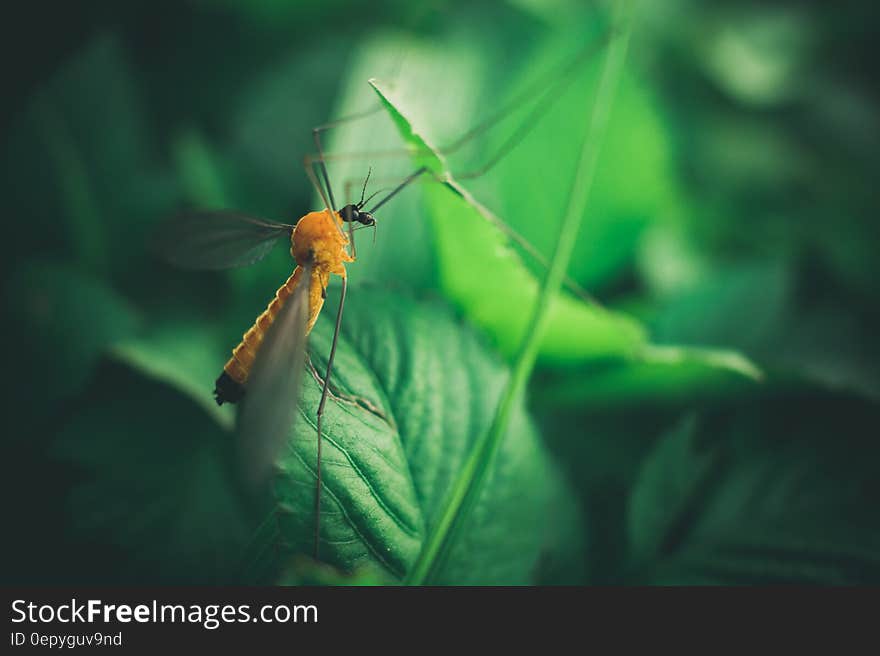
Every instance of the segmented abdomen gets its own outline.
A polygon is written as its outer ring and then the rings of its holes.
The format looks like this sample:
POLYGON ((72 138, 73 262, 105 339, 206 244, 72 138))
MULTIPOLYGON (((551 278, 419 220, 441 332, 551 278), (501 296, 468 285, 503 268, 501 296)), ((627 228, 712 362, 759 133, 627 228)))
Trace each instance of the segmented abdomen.
MULTIPOLYGON (((292 274, 278 290, 266 309, 244 335, 241 342, 233 350, 232 356, 227 362, 221 375, 217 380, 214 393, 218 406, 227 401, 234 403, 241 399, 244 393, 244 386, 259 348, 267 331, 285 302, 290 296, 300 282, 302 268, 297 266, 292 274)), ((316 308, 310 308, 310 316, 316 308)), ((309 329, 313 322, 309 321, 309 329)), ((304 281, 308 284, 313 281, 304 281)))

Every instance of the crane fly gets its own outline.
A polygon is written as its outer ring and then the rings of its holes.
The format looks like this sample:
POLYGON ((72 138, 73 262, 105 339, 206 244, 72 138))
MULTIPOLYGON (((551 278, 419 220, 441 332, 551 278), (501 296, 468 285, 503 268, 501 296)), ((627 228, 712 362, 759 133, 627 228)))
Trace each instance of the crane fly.
MULTIPOLYGON (((218 405, 242 402, 236 424, 243 452, 241 476, 247 490, 255 495, 268 477, 277 454, 293 420, 304 361, 305 343, 323 307, 331 275, 341 276, 342 288, 334 333, 317 414, 317 458, 315 508, 316 519, 315 554, 317 558, 320 532, 321 464, 322 421, 339 333, 347 287, 346 264, 356 261, 353 226, 376 227, 373 212, 421 175, 422 171, 405 179, 370 210, 364 208, 377 194, 364 198, 371 171, 364 180, 360 201, 332 211, 335 202, 323 159, 307 156, 307 172, 326 205, 325 209, 307 213, 294 224, 287 224, 228 210, 193 211, 176 216, 159 237, 159 250, 169 262, 182 268, 216 270, 253 264, 264 258, 279 240, 289 239, 291 255, 296 263, 293 272, 279 288, 265 310, 245 333, 215 382, 214 396, 218 405), (312 165, 318 166, 326 186, 322 187, 314 175, 312 165)), ((326 127, 315 128, 315 141, 320 151, 319 132, 326 127)))
MULTIPOLYGON (((246 490, 255 495, 268 481, 276 458, 293 422, 304 365, 306 340, 323 308, 331 275, 340 276, 342 285, 333 335, 316 416, 316 461, 314 555, 318 558, 320 539, 322 421, 340 329, 347 289, 346 264, 357 261, 354 233, 356 229, 376 226, 375 212, 414 181, 435 175, 424 165, 405 177, 367 211, 366 207, 379 192, 365 198, 371 171, 366 174, 359 201, 337 208, 326 165, 334 156, 323 151, 320 133, 344 123, 374 114, 376 108, 313 128, 313 138, 318 154, 305 156, 305 170, 324 204, 324 209, 305 214, 293 225, 229 210, 190 211, 176 216, 158 236, 158 248, 167 261, 182 268, 213 270, 251 265, 264 258, 278 241, 287 238, 296 267, 237 345, 215 383, 214 396, 218 404, 241 402, 235 427, 242 453, 240 474, 246 490)), ((572 81, 577 65, 608 40, 610 33, 596 43, 590 43, 574 59, 553 71, 559 79, 546 89, 522 125, 481 168, 456 177, 473 178, 485 173, 524 138, 537 118, 559 97, 559 91, 572 81)), ((533 85, 446 148, 436 150, 446 155, 504 118, 535 93, 533 85)), ((497 226, 546 267, 541 255, 505 223, 497 226)), ((592 299, 572 281, 566 280, 568 288, 592 303, 592 299)))

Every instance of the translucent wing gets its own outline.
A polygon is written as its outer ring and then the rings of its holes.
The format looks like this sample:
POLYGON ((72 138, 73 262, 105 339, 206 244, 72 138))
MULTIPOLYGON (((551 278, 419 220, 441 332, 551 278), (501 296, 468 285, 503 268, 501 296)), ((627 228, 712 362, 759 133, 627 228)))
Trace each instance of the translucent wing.
POLYGON ((300 282, 281 308, 267 332, 258 351, 247 382, 246 392, 239 411, 236 430, 240 448, 239 460, 245 489, 256 496, 266 484, 277 456, 290 432, 299 399, 299 388, 303 371, 308 313, 308 301, 312 267, 308 262, 303 267, 300 282))
POLYGON ((285 236, 289 238, 294 226, 258 218, 233 211, 218 210, 190 212, 174 217, 162 227, 156 237, 155 248, 168 261, 178 267, 194 269, 221 269, 249 265, 265 257, 277 240, 285 236))

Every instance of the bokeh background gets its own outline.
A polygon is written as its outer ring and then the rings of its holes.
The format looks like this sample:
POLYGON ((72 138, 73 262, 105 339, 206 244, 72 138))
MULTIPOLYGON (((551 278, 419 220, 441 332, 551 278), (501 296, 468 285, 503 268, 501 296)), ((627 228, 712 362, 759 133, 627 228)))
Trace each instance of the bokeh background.
MULTIPOLYGON (((575 323, 543 351, 529 390, 528 457, 546 464, 548 475, 513 476, 508 502, 535 512, 501 510, 493 533, 475 537, 444 582, 543 583, 877 583, 880 579, 878 398, 880 394, 878 225, 880 144, 875 3, 743 2, 639 2, 627 64, 615 98, 594 186, 568 274, 638 338, 636 350, 575 323), (538 515, 558 518, 552 555, 531 520, 538 515)), ((241 555, 253 546, 254 527, 236 498, 226 470, 233 414, 212 404, 210 390, 230 348, 290 271, 284 247, 253 268, 209 274, 176 271, 159 261, 147 246, 163 219, 181 207, 233 207, 290 223, 318 203, 300 162, 312 150, 311 127, 377 105, 368 78, 386 81, 408 98, 407 117, 437 144, 448 144, 524 91, 550 88, 558 78, 549 72, 601 38, 609 23, 609 5, 572 2, 352 2, 202 1, 24 6, 3 27, 2 190, 6 252, 2 262, 4 323, 3 580, 22 583, 235 582, 250 580, 241 555)), ((532 122, 529 102, 448 156, 449 168, 478 199, 546 255, 553 249, 605 49, 599 48, 558 91, 558 99, 532 122), (467 180, 525 121, 535 124, 519 145, 484 175, 467 180)), ((503 311, 480 313, 480 299, 463 298, 450 289, 450 266, 478 281, 480 273, 450 256, 438 206, 416 187, 385 207, 374 243, 359 239, 359 262, 351 267, 354 325, 371 335, 371 313, 387 306, 402 331, 426 301, 481 353, 440 362, 452 372, 489 359, 499 367, 514 354, 503 311)), ((392 123, 382 111, 328 134, 327 147, 339 152, 394 151, 387 156, 348 157, 330 165, 338 196, 373 170, 373 190, 388 185, 412 168, 392 123)), ((408 417, 406 403, 394 409, 411 445, 431 430, 408 417)), ((315 572, 279 576, 296 544, 261 580, 314 581, 315 572)), ((427 395, 437 371, 422 371, 408 390, 427 395)), ((360 562, 331 549, 329 563, 344 570, 360 562)), ((477 392, 451 387, 452 403, 467 406, 477 392)), ((324 313, 315 340, 324 345, 333 313, 324 313)), ((346 581, 345 575, 322 569, 318 580, 346 581)), ((459 230, 463 253, 477 237, 459 230)), ((524 255, 525 265, 539 278, 542 267, 524 255)))

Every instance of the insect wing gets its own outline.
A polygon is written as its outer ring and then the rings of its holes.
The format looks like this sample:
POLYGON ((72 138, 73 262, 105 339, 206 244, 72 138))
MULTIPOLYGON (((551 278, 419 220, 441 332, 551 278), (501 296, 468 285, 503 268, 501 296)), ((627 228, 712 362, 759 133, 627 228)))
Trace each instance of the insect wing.
POLYGON ((215 270, 249 265, 258 261, 267 255, 276 241, 282 237, 289 237, 294 226, 258 218, 232 211, 219 210, 191 212, 179 215, 170 220, 158 233, 155 245, 159 253, 172 264, 182 268, 215 270))
POLYGON ((304 364, 310 286, 312 269, 310 264, 304 266, 297 287, 286 301, 268 330, 258 351, 247 384, 247 390, 239 412, 236 430, 240 449, 239 457, 242 477, 246 489, 253 495, 258 495, 269 479, 273 465, 291 429, 299 399, 299 391, 304 364))

